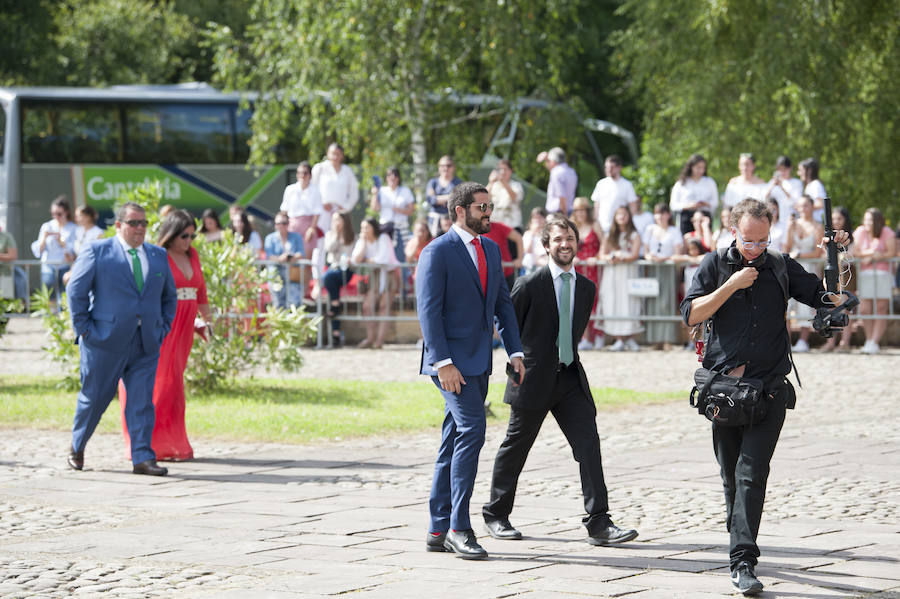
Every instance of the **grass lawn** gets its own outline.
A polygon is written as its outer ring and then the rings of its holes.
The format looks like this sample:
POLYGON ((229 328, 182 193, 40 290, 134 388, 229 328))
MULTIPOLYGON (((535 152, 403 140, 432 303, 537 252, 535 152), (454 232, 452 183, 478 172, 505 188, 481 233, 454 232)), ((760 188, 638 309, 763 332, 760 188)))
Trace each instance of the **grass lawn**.
MULTIPOLYGON (((317 379, 260 379, 240 379, 231 387, 206 394, 192 394, 187 401, 187 428, 191 436, 246 441, 271 441, 300 443, 328 439, 438 429, 443 419, 443 403, 434 385, 429 382, 401 383, 375 383, 368 381, 341 381, 317 379)), ((58 389, 59 378, 31 376, 1 376, 0 381, 0 427, 35 428, 69 430, 72 423, 76 393, 58 389)), ((607 388, 594 388, 593 392, 598 410, 607 410, 635 404, 684 400, 686 393, 649 393, 607 388)), ((507 421, 509 408, 502 401, 504 384, 490 384, 491 415, 488 420, 489 425, 503 424, 507 421)), ((118 404, 115 399, 97 427, 100 432, 114 432, 122 430, 118 404)))

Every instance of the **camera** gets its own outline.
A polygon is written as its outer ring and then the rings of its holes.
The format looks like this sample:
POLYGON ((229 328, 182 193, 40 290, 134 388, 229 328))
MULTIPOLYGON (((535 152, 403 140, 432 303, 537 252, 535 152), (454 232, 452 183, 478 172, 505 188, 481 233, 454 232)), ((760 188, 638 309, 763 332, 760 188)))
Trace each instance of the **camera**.
POLYGON ((849 325, 849 316, 847 313, 859 304, 859 299, 853 294, 844 290, 842 294, 848 297, 846 301, 840 305, 829 308, 818 308, 812 323, 813 329, 823 337, 828 338, 832 337, 835 331, 842 329, 849 325))

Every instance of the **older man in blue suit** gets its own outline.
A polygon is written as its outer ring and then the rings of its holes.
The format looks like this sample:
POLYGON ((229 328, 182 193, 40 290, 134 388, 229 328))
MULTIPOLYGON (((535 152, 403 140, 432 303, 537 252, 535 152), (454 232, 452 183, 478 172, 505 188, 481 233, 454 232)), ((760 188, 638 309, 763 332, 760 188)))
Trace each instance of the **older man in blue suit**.
POLYGON ((484 439, 486 425, 484 407, 492 365, 492 339, 495 315, 499 320, 500 333, 520 382, 525 370, 516 317, 503 274, 499 246, 481 235, 490 230, 490 215, 493 208, 487 191, 481 184, 466 182, 453 188, 447 209, 455 221, 450 231, 428 244, 421 253, 417 267, 416 288, 418 314, 424 340, 420 373, 431 377, 445 400, 445 416, 430 498, 430 530, 425 541, 427 551, 451 551, 466 559, 484 559, 488 553, 478 544, 470 523, 469 505, 477 471, 477 462, 484 439))
POLYGON ((165 249, 144 242, 147 225, 145 211, 139 204, 129 202, 117 209, 115 237, 93 243, 77 257, 67 288, 68 299, 74 329, 81 347, 81 390, 78 395, 73 428, 72 446, 67 462, 72 469, 81 470, 84 464, 84 449, 115 393, 118 381, 123 379, 128 395, 125 416, 130 437, 134 473, 159 476, 167 475, 167 469, 158 466, 151 444, 155 415, 152 398, 160 345, 170 329, 176 310, 177 296, 165 249))

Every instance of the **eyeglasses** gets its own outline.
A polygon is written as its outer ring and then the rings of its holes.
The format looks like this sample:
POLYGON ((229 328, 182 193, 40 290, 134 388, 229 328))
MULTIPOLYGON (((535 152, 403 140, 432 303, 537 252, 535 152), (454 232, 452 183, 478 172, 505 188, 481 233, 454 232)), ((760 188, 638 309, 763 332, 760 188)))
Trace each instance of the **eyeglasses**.
POLYGON ((148 223, 147 219, 131 219, 122 221, 121 222, 132 227, 147 227, 148 223))
POLYGON ((454 164, 450 163, 439 163, 438 166, 441 167, 449 168, 454 166, 454 164))
POLYGON ((179 238, 184 240, 189 239, 193 240, 197 237, 197 233, 184 233, 179 235, 179 238))
POLYGON ((288 225, 288 221, 275 221, 275 223, 273 223, 277 226, 280 225, 284 225, 284 226, 288 225))
POLYGON ((748 242, 744 241, 742 237, 738 231, 735 232, 743 248, 747 250, 753 250, 754 248, 765 249, 770 245, 771 241, 771 236, 766 241, 756 242, 748 242))
POLYGON ((474 203, 470 206, 477 207, 481 212, 485 213, 493 210, 495 206, 494 203, 474 203))

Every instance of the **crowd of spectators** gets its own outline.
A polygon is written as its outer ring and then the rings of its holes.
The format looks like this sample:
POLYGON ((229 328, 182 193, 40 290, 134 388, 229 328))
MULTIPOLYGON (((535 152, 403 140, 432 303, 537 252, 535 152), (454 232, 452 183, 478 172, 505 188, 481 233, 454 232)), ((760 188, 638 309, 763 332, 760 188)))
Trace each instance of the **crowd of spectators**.
MULTIPOLYGON (((500 159, 488 177, 487 186, 493 207, 489 236, 500 245, 507 282, 511 288, 517 276, 548 263, 539 235, 549 214, 560 211, 571 218, 580 232, 576 269, 598 285, 592 320, 579 344, 579 349, 639 350, 639 341, 648 345, 677 344, 687 338, 675 310, 704 254, 729 247, 735 241, 730 223, 731 207, 748 196, 766 202, 773 216, 769 246, 798 260, 807 270, 821 274, 824 184, 819 179, 819 162, 809 157, 794 168, 789 157, 779 156, 769 181, 758 176, 756 158, 748 153, 738 155, 737 175, 729 179, 721 196, 701 154, 690 155, 671 188, 670 201, 646 208, 629 180, 622 175, 622 160, 613 154, 604 161, 604 176, 595 185, 590 197, 576 197, 578 174, 566 161, 566 152, 557 146, 536 157, 550 171, 545 204, 523 215, 524 189, 508 160, 500 159), (655 280, 655 293, 635 291, 635 280, 655 280)), ((368 216, 355 232, 350 214, 359 199, 359 181, 345 163, 342 146, 333 143, 320 163, 299 162, 296 182, 286 186, 273 231, 263 239, 243 206, 232 205, 226 221, 236 243, 245 244, 275 275, 267 297, 275 307, 297 307, 320 292, 331 329, 333 346, 345 342, 340 321, 347 294, 360 298, 361 315, 371 317, 361 347, 381 347, 385 341, 389 317, 398 297, 410 297, 415 281, 415 264, 424 246, 451 227, 446 205, 453 188, 461 182, 452 156, 442 156, 419 204, 396 166, 386 169, 383 181, 375 175, 366 207, 368 216)), ((856 268, 849 287, 861 296, 860 315, 888 315, 894 286, 900 286, 900 274, 887 259, 897 255, 896 237, 877 208, 869 208, 854 231, 850 212, 838 205, 832 216, 835 227, 853 232, 850 253, 856 268)), ((60 196, 51 203, 51 219, 42 225, 31 250, 42 262, 41 281, 56 293, 79 250, 102 235, 94 209, 80 206, 72 222, 69 202, 60 196)), ((788 314, 798 334, 795 352, 808 351, 813 310, 792 300, 788 314)), ((202 212, 197 233, 209 241, 221 241, 225 233, 220 215, 211 209, 202 212)), ((876 354, 887 323, 886 319, 861 320, 866 339, 862 351, 876 354)), ((0 264, 0 297, 16 296, 25 274, 0 264)), ((0 231, 0 263, 18 259, 15 239, 0 231)), ((824 350, 849 350, 849 330, 824 344, 824 350)))

